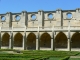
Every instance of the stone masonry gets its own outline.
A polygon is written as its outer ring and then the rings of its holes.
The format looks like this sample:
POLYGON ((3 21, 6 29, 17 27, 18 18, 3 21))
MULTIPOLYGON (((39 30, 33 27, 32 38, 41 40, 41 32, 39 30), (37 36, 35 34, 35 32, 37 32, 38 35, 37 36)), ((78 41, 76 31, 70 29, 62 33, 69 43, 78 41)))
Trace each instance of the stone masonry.
POLYGON ((55 11, 46 11, 40 10, 37 12, 31 12, 23 11, 20 13, 16 13, 8 12, 4 14, 0 14, 0 48, 3 49, 14 49, 29 50, 67 50, 65 51, 79 50, 80 46, 80 8, 78 8, 74 10, 64 10, 58 9, 55 11))

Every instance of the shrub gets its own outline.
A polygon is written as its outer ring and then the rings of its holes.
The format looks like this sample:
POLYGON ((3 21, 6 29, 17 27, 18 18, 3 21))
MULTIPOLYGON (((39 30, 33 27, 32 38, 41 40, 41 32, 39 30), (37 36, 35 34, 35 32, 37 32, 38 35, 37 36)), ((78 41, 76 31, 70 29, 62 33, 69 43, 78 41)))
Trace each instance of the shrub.
POLYGON ((67 56, 61 59, 59 60, 67 60, 71 57, 67 56))

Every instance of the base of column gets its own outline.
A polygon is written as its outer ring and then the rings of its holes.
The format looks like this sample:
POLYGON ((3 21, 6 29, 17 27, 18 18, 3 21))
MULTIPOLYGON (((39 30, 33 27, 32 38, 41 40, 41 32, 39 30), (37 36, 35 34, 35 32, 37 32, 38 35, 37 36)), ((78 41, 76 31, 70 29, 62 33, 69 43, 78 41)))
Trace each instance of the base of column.
POLYGON ((69 52, 70 50, 71 52, 71 46, 70 39, 68 39, 68 48, 67 46, 69 52))
POLYGON ((40 40, 36 39, 36 50, 40 50, 39 41, 40 40))
POLYGON ((51 50, 55 50, 55 44, 53 39, 51 39, 51 50))

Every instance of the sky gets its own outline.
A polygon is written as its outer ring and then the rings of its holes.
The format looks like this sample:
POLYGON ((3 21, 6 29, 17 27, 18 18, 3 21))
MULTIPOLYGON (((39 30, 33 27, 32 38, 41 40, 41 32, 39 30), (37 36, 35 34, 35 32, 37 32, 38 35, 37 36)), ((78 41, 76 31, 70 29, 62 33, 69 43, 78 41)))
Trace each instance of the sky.
POLYGON ((13 13, 25 11, 30 12, 37 12, 39 10, 49 11, 53 11, 60 8, 60 9, 65 10, 70 10, 78 8, 80 8, 80 0, 0 0, 0 13, 4 13, 11 12, 13 13))

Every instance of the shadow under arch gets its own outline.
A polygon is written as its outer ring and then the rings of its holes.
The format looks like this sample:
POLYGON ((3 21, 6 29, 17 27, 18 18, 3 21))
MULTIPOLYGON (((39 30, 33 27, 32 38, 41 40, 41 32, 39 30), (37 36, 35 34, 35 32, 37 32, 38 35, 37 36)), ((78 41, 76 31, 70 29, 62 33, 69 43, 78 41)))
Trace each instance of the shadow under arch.
POLYGON ((15 34, 14 39, 14 47, 22 47, 23 39, 23 35, 22 34, 18 32, 18 33, 15 34))
POLYGON ((77 32, 73 34, 71 38, 71 47, 74 48, 80 48, 80 33, 78 32, 77 32))
POLYGON ((67 48, 67 37, 63 32, 59 32, 55 38, 55 47, 58 48, 67 48))
POLYGON ((4 33, 2 37, 2 46, 9 46, 9 41, 10 35, 8 33, 4 33))
POLYGON ((45 48, 51 48, 51 38, 50 34, 49 34, 46 32, 42 34, 40 38, 40 47, 45 48))
POLYGON ((31 33, 28 34, 26 44, 28 50, 36 50, 36 35, 35 34, 31 32, 31 33))

